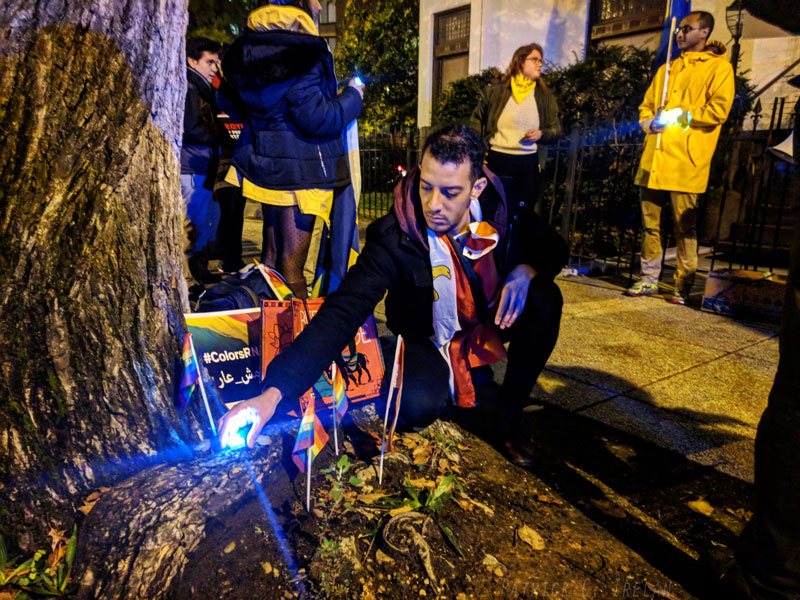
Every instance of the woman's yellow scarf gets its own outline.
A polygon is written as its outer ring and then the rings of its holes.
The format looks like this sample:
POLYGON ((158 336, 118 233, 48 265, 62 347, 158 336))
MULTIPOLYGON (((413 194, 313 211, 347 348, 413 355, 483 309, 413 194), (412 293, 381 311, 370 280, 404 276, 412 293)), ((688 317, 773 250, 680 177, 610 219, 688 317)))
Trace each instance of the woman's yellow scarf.
POLYGON ((521 103, 528 95, 534 91, 536 85, 536 81, 531 80, 520 74, 512 76, 511 83, 511 88, 513 97, 517 104, 521 103))

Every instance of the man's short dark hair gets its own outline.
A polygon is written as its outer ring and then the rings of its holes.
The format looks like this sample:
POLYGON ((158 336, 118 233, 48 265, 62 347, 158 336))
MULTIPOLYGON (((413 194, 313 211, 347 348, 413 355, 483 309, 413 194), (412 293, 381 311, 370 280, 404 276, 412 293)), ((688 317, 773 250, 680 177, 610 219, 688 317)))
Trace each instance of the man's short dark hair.
POLYGON ((704 11, 693 11, 690 14, 698 15, 699 24, 701 28, 709 28, 709 37, 714 28, 715 22, 713 17, 711 13, 704 11))
POLYGON ((203 52, 207 52, 215 54, 219 54, 222 45, 218 42, 204 37, 193 37, 186 40, 186 57, 195 60, 199 60, 202 56, 203 52))
POLYGON ((447 163, 461 164, 468 160, 470 164, 470 177, 473 182, 482 175, 484 158, 486 151, 485 145, 480 135, 472 128, 463 124, 450 124, 439 128, 428 135, 423 146, 422 157, 426 151, 430 151, 432 157, 442 164, 447 163))

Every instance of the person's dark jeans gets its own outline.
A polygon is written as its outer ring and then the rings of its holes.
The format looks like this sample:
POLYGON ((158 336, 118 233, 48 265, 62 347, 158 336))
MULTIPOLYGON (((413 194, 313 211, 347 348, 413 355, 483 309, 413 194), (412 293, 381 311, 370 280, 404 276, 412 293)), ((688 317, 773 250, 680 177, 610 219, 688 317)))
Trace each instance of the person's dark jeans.
MULTIPOLYGON (((511 412, 518 413, 527 402, 534 385, 553 349, 558 337, 563 300, 558 286, 552 281, 546 281, 534 279, 530 286, 525 308, 512 327, 500 332, 501 338, 510 342, 506 375, 501 390, 501 400, 511 412)), ((403 388, 399 422, 405 427, 424 427, 448 412, 452 406, 449 396, 449 369, 443 357, 429 340, 405 340, 403 388)))
POLYGON ((543 212, 542 200, 539 193, 541 176, 539 168, 539 159, 538 154, 513 155, 490 150, 487 159, 487 167, 498 176, 511 178, 513 181, 512 188, 507 195, 510 201, 516 199, 520 205, 509 206, 509 213, 513 215, 519 212, 534 211, 541 216, 543 212))
POLYGON ((220 218, 217 233, 217 247, 221 269, 227 272, 237 271, 245 266, 242 257, 242 237, 246 199, 242 196, 241 189, 237 187, 227 187, 215 190, 215 198, 219 204, 220 210, 220 218))

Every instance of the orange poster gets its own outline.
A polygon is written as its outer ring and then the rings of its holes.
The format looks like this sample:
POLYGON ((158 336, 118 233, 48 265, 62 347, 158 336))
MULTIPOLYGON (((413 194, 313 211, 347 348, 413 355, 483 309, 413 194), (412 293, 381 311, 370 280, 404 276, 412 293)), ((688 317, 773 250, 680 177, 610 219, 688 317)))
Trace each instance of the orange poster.
MULTIPOLYGON (((384 365, 374 318, 370 316, 357 332, 353 341, 344 348, 336 361, 339 368, 345 375, 346 390, 348 402, 353 403, 377 397, 380 393, 381 385, 384 373, 384 365)), ((263 377, 268 364, 278 354, 301 332, 322 306, 324 298, 304 301, 296 299, 283 301, 266 300, 262 302, 262 355, 261 372, 263 377)), ((322 373, 315 384, 301 397, 301 406, 305 406, 312 393, 329 407, 332 403, 332 388, 329 370, 322 373)))

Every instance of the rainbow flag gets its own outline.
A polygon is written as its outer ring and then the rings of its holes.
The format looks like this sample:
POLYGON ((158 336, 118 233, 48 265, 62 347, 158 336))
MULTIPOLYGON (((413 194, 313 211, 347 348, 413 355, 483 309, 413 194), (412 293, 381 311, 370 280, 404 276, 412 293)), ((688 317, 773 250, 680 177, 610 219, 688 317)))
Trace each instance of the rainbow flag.
POLYGON ((340 371, 334 362, 332 365, 332 390, 334 410, 340 423, 348 408, 348 403, 346 393, 346 387, 344 379, 340 371))
POLYGON ((187 406, 196 388, 199 378, 199 373, 194 359, 191 338, 191 333, 187 332, 185 336, 182 353, 183 373, 179 388, 178 401, 178 406, 182 409, 187 406))
POLYGON ((313 395, 303 414, 300 426, 292 453, 292 458, 300 471, 305 472, 307 464, 313 461, 328 441, 329 438, 323 427, 321 422, 315 413, 314 398, 313 395), (311 449, 311 457, 309 462, 308 450, 311 449))
POLYGON ((278 300, 283 300, 294 297, 294 295, 283 277, 275 270, 264 265, 259 265, 270 287, 278 300))

